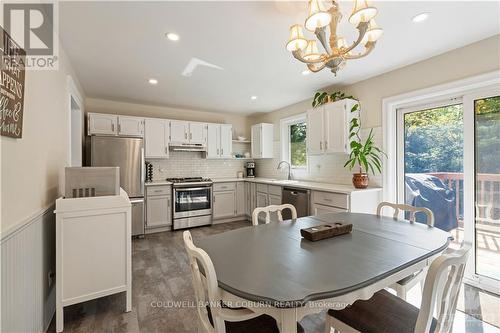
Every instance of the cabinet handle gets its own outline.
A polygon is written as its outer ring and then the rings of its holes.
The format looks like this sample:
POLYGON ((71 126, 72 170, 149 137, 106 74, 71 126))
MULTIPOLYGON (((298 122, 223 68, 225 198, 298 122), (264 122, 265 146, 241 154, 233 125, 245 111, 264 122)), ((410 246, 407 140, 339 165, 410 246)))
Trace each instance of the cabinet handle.
POLYGON ((115 127, 114 124, 111 124, 111 129, 113 133, 115 131, 115 127))
POLYGON ((217 155, 219 155, 219 148, 217 148, 217 155))
POLYGON ((185 136, 184 134, 185 139, 187 139, 187 132, 185 132, 185 136))
POLYGON ((323 146, 322 143, 324 142, 320 141, 320 150, 323 150, 323 146))
POLYGON ((121 124, 118 124, 118 132, 121 132, 121 124))
POLYGON ((221 148, 221 155, 225 155, 223 153, 223 148, 221 148))
POLYGON ((329 142, 325 141, 325 150, 329 149, 326 147, 328 147, 328 143, 329 142))
POLYGON ((165 153, 168 154, 168 147, 165 147, 165 153))

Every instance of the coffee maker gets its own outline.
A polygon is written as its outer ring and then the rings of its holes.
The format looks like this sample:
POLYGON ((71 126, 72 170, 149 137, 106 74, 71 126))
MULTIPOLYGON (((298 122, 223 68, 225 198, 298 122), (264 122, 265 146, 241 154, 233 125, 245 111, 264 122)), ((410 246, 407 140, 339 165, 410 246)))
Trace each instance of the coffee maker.
POLYGON ((255 178, 255 162, 247 162, 245 166, 246 170, 246 177, 249 178, 255 178))

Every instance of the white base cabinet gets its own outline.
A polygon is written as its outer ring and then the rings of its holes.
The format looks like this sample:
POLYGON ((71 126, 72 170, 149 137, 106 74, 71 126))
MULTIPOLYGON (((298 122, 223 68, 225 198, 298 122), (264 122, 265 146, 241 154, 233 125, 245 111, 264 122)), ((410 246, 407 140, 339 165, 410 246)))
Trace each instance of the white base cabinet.
POLYGON ((168 227, 172 225, 172 216, 171 185, 163 185, 153 186, 151 185, 146 187, 146 229, 164 227, 168 227))
POLYGON ((242 217, 245 215, 246 205, 245 184, 242 182, 223 182, 213 184, 213 220, 215 221, 229 219, 233 219, 238 217, 242 217))

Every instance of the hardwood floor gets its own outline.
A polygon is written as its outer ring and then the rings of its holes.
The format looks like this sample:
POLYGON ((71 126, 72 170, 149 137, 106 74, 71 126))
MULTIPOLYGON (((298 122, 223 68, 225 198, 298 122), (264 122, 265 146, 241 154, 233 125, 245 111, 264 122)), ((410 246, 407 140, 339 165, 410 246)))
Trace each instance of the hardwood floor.
MULTIPOLYGON (((119 294, 68 307, 64 309, 65 319, 64 332, 96 332, 142 333, 165 332, 172 333, 197 332, 197 326, 196 311, 193 304, 195 299, 191 281, 190 270, 182 239, 182 231, 146 235, 144 239, 133 239, 132 259, 133 289, 132 302, 134 307, 130 313, 124 313, 125 303, 125 294, 119 294)), ((250 222, 241 221, 191 229, 195 244, 197 239, 204 236, 244 227, 251 226, 250 222)), ((324 332, 323 321, 324 313, 320 315, 307 316, 301 322, 307 333, 324 332)), ((482 322, 474 318, 462 314, 460 323, 467 323, 466 327, 482 327, 482 322)), ((55 317, 53 319, 48 332, 55 332, 55 317)), ((467 329, 463 332, 480 332, 475 329, 471 330, 467 329)), ((498 332, 489 328, 483 332, 498 332)), ((462 332, 459 328, 454 332, 462 332)))

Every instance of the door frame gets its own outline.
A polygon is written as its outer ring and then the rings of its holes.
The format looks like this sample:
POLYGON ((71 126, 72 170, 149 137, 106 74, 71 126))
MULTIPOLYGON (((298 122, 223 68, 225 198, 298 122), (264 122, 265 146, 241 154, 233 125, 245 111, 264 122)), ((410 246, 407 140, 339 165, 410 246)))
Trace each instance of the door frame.
POLYGON ((476 273, 476 234, 475 230, 476 214, 475 203, 476 199, 475 168, 475 116, 474 101, 478 99, 497 96, 500 96, 500 83, 473 93, 465 95, 463 99, 464 117, 464 220, 472 222, 470 223, 464 223, 464 241, 472 244, 469 262, 466 268, 464 280, 468 283, 496 294, 500 294, 500 277, 498 280, 485 276, 476 273))
POLYGON ((464 279, 469 284, 498 293, 498 282, 492 284, 487 278, 476 276, 475 271, 475 245, 474 224, 475 220, 474 197, 470 197, 474 195, 474 168, 466 161, 474 160, 474 122, 469 119, 475 114, 467 111, 465 105, 469 99, 477 94, 482 94, 486 91, 500 86, 500 70, 452 82, 383 99, 382 103, 383 131, 383 147, 388 157, 383 160, 383 201, 398 202, 399 197, 398 190, 402 185, 398 183, 398 173, 401 168, 401 163, 398 158, 402 152, 398 150, 398 113, 399 109, 415 107, 446 101, 453 103, 453 99, 462 99, 464 106, 464 195, 464 211, 464 242, 471 244, 474 251, 470 254, 473 259, 468 262, 464 279))
POLYGON ((68 110, 68 149, 67 166, 72 166, 72 139, 73 135, 72 124, 72 113, 74 112, 72 106, 72 100, 77 104, 79 111, 80 122, 81 126, 79 131, 81 139, 80 146, 81 148, 80 153, 82 154, 81 159, 81 163, 83 166, 83 153, 84 131, 84 100, 72 77, 68 74, 67 78, 68 110))

